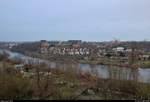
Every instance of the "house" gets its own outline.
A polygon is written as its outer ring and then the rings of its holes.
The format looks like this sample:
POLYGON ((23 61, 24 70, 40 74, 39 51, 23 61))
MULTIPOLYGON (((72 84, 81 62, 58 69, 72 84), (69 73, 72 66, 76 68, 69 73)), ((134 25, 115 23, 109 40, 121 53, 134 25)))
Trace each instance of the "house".
POLYGON ((124 52, 125 48, 123 47, 116 47, 118 48, 113 48, 113 51, 118 52, 124 52))
POLYGON ((72 47, 75 48, 80 48, 80 45, 78 44, 73 44, 72 47))
POLYGON ((124 47, 118 47, 116 48, 117 52, 123 52, 124 51, 124 47))
POLYGON ((14 66, 16 70, 22 73, 24 73, 24 65, 22 64, 17 64, 14 66))
POLYGON ((35 76, 36 73, 30 73, 32 72, 28 73, 30 72, 24 72, 23 75, 24 78, 30 78, 34 76, 35 76))
POLYGON ((127 49, 124 51, 128 52, 132 52, 132 49, 127 49))
POLYGON ((149 60, 150 59, 150 55, 141 55, 139 56, 141 60, 149 60))
POLYGON ((40 48, 40 52, 43 53, 48 53, 49 43, 45 40, 41 40, 40 48))

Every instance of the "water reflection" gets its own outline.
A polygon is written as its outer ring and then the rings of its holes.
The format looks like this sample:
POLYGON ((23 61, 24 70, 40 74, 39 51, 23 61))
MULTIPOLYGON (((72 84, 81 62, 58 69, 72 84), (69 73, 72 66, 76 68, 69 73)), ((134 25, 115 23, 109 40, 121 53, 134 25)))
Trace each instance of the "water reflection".
POLYGON ((142 82, 150 83, 150 69, 136 69, 126 68, 122 67, 122 68, 116 66, 112 66, 96 65, 96 66, 91 68, 90 65, 86 64, 79 64, 79 68, 80 67, 82 71, 86 72, 90 72, 90 73, 98 76, 102 78, 116 79, 121 80, 132 80, 142 82))

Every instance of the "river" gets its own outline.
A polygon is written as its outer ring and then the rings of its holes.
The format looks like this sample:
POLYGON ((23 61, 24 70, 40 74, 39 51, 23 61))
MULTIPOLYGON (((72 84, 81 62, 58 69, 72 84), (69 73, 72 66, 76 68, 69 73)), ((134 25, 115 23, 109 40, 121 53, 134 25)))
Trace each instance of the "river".
POLYGON ((84 64, 80 64, 82 63, 75 64, 60 62, 50 62, 50 61, 37 58, 34 58, 23 55, 19 53, 13 52, 6 50, 1 50, 0 48, 0 53, 4 53, 2 52, 4 51, 9 54, 9 58, 13 60, 19 60, 23 62, 25 64, 36 64, 45 63, 48 67, 52 68, 56 68, 67 69, 71 67, 77 72, 81 71, 83 72, 87 72, 93 75, 99 76, 101 78, 107 79, 111 79, 128 80, 135 80, 139 82, 148 83, 150 83, 150 68, 144 68, 133 69, 124 67, 120 67, 114 66, 112 67, 104 65, 96 65, 84 64))

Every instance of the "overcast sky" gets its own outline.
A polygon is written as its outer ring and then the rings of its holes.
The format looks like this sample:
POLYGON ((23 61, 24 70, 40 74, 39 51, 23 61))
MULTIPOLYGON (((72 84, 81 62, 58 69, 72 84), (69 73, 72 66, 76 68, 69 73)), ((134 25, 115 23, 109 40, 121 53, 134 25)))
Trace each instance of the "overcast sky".
POLYGON ((150 0, 0 0, 0 41, 26 41, 46 39, 47 40, 58 40, 79 39, 89 41, 99 41, 112 40, 115 38, 122 40, 150 40, 150 0))

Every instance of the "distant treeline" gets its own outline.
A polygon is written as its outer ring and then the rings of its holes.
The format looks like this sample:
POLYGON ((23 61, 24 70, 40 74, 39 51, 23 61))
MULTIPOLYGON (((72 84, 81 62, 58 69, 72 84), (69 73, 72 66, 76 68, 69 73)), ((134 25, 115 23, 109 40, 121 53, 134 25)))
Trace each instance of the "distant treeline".
POLYGON ((147 51, 150 51, 150 41, 125 41, 127 42, 122 42, 117 44, 111 47, 118 47, 119 46, 127 48, 132 48, 139 49, 147 51))
POLYGON ((21 54, 25 54, 26 51, 33 52, 37 52, 40 46, 40 42, 30 42, 28 43, 24 43, 20 44, 17 46, 12 47, 11 51, 23 53, 21 54))

